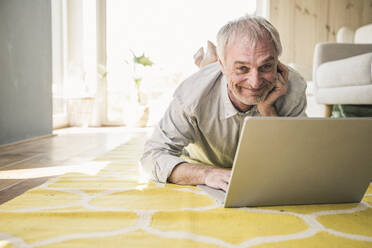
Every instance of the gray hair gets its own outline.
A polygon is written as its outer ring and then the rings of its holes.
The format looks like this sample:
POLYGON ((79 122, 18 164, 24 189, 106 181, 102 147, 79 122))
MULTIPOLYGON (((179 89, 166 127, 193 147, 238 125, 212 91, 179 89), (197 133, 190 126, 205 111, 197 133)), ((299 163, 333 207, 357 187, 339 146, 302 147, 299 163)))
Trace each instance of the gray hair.
POLYGON ((246 15, 234 20, 229 22, 220 29, 217 35, 217 53, 221 61, 225 63, 225 49, 230 42, 238 36, 243 36, 244 38, 248 38, 250 42, 254 45, 260 41, 267 40, 271 40, 273 44, 274 49, 278 58, 282 52, 282 47, 279 34, 275 27, 263 17, 246 15))

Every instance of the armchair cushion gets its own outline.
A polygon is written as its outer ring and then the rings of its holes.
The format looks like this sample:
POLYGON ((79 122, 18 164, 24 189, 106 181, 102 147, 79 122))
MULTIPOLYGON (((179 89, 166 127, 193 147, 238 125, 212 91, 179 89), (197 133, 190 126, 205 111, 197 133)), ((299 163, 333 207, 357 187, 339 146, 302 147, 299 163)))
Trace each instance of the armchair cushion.
POLYGON ((368 24, 368 25, 363 26, 357 29, 355 33, 354 42, 355 43, 372 43, 372 24, 368 24))
POLYGON ((316 74, 316 80, 318 88, 328 88, 337 87, 352 86, 365 85, 372 84, 372 53, 364 54, 343 59, 332 61, 321 64, 318 68, 316 74))
POLYGON ((336 40, 339 43, 353 43, 354 39, 355 32, 350 28, 346 27, 341 27, 337 33, 336 40))
POLYGON ((315 48, 314 54, 313 69, 314 93, 317 102, 323 104, 372 104, 371 60, 363 67, 360 66, 361 61, 368 61, 369 55, 365 54, 372 54, 372 44, 329 43, 318 43, 315 48), (346 65, 344 61, 348 61, 352 62, 352 66, 346 65), (343 61, 343 62, 334 67, 332 66, 339 61, 343 61), (358 56, 362 56, 363 59, 359 60, 358 56), (347 82, 346 78, 352 81, 347 82))
POLYGON ((324 104, 372 104, 372 85, 365 85, 361 86, 344 87, 330 88, 321 88, 316 91, 315 95, 317 103, 324 104))

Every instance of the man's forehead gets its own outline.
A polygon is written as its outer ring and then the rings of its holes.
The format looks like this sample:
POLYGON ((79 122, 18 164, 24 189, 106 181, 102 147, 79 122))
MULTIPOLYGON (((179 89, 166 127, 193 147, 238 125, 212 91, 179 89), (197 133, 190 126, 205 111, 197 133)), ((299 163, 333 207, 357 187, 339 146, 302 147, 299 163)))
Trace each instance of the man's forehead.
MULTIPOLYGON (((275 63, 275 57, 273 55, 269 55, 265 58, 261 58, 260 61, 257 62, 264 63, 272 62, 274 61, 275 63)), ((244 60, 237 60, 232 63, 236 64, 250 64, 250 61, 244 60)))
POLYGON ((228 41, 230 44, 237 42, 246 44, 247 45, 253 45, 256 43, 265 43, 265 42, 269 43, 273 45, 273 43, 272 39, 270 35, 266 33, 260 34, 262 35, 251 33, 253 34, 234 32, 230 37, 228 41))
POLYGON ((275 51, 273 42, 270 40, 256 40, 244 38, 241 39, 237 38, 235 39, 230 41, 227 47, 228 49, 235 48, 243 48, 246 50, 250 50, 258 52, 261 50, 272 50, 273 53, 275 51))
POLYGON ((263 63, 272 60, 276 60, 277 58, 273 42, 270 40, 261 40, 255 41, 246 37, 235 37, 235 39, 230 41, 226 49, 226 56, 231 58, 233 63, 249 63, 250 58, 254 58, 257 62, 263 63))

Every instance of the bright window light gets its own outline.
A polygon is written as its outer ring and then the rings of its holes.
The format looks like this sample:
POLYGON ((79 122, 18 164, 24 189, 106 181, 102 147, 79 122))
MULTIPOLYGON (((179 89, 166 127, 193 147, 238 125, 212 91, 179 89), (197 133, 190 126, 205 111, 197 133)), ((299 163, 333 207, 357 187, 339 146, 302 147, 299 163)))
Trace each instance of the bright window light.
POLYGON ((193 61, 193 56, 200 47, 206 48, 207 41, 209 40, 215 43, 215 37, 220 27, 230 20, 235 19, 245 14, 254 14, 256 9, 256 0, 233 0, 229 1, 195 0, 165 0, 153 1, 143 0, 131 1, 107 1, 107 37, 108 79, 108 121, 115 122, 125 121, 125 117, 128 118, 130 111, 137 112, 131 105, 135 104, 136 98, 136 90, 131 67, 125 64, 125 60, 131 60, 131 50, 138 56, 144 54, 154 62, 153 66, 144 68, 142 75, 141 89, 145 94, 151 106, 152 121, 156 122, 163 112, 168 103, 175 88, 181 81, 194 72, 198 70, 193 61))

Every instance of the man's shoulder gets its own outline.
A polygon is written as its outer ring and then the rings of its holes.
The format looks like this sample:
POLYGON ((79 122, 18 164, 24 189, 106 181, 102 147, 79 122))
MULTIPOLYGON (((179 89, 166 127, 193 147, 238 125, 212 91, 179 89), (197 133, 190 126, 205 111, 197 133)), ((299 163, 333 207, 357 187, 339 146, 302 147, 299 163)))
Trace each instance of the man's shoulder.
POLYGON ((194 106, 200 103, 202 99, 206 99, 205 98, 211 90, 213 90, 218 79, 222 73, 220 67, 218 63, 214 63, 209 65, 208 65, 192 75, 183 81, 178 87, 175 91, 173 97, 179 101, 182 105, 187 106, 194 106))
POLYGON ((288 82, 288 89, 287 94, 280 98, 276 103, 277 110, 279 111, 279 115, 284 116, 292 116, 295 108, 296 110, 298 106, 302 106, 305 102, 306 107, 306 90, 307 84, 303 77, 299 73, 293 69, 289 67, 288 82))
POLYGON ((289 82, 289 94, 294 95, 302 95, 306 90, 307 84, 305 80, 298 72, 291 68, 289 68, 288 80, 289 82))

